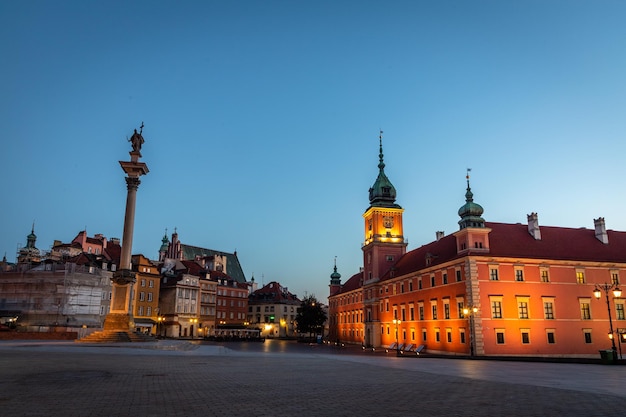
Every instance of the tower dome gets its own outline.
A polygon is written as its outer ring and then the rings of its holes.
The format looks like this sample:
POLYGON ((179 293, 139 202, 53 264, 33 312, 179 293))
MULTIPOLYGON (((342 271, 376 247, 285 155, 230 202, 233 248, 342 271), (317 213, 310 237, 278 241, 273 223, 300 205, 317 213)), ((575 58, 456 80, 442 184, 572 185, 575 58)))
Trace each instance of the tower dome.
POLYGON ((396 189, 386 175, 384 171, 385 164, 383 159, 382 138, 382 131, 380 131, 379 141, 379 165, 378 163, 379 173, 377 178, 372 186, 369 190, 369 194, 370 206, 395 207, 401 207, 395 203, 396 197, 396 189))
POLYGON ((330 285, 341 285, 341 274, 337 272, 336 258, 335 257, 334 269, 333 273, 330 276, 331 280, 330 281, 330 285))
POLYGON ((462 219, 458 222, 461 230, 462 229, 470 227, 480 228, 484 228, 484 219, 481 217, 484 211, 483 207, 473 201, 473 193, 472 193, 469 181, 469 173, 472 169, 468 169, 466 177, 467 183, 467 187, 465 195, 466 199, 466 203, 458 209, 458 214, 462 219))

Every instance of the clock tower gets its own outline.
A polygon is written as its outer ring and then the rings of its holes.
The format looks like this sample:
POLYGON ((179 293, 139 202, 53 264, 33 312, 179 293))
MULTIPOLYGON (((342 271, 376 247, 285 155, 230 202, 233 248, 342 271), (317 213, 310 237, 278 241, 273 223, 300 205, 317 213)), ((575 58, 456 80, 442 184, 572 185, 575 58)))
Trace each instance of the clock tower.
POLYGON ((364 221, 364 242, 362 248, 364 256, 364 285, 376 283, 406 251, 406 243, 403 234, 403 221, 402 217, 404 209, 399 205, 395 203, 396 197, 396 190, 384 172, 385 165, 383 160, 382 135, 382 130, 379 137, 379 171, 377 179, 369 190, 369 197, 370 205, 363 215, 364 221))

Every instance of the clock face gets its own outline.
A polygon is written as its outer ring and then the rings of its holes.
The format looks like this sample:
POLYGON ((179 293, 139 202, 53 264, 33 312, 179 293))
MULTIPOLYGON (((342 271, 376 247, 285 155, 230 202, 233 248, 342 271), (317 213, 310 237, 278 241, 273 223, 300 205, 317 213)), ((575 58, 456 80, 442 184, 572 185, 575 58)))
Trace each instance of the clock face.
POLYGON ((383 226, 386 228, 392 228, 394 223, 393 221, 393 217, 391 216, 384 216, 383 219, 383 226))

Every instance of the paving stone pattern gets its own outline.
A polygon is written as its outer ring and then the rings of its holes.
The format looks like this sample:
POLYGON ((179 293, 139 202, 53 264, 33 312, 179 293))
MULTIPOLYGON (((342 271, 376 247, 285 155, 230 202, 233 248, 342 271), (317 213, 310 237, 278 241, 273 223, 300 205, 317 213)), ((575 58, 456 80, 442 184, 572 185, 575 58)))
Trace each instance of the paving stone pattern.
POLYGON ((128 349, 100 348, 91 352, 69 347, 64 350, 18 349, 0 348, 0 415, 4 417, 23 416, 108 416, 444 416, 623 416, 626 409, 626 382, 623 396, 473 379, 447 375, 440 375, 397 367, 402 358, 379 358, 395 362, 395 368, 345 359, 345 355, 287 354, 221 354, 203 355, 195 351, 169 352, 145 349, 139 354, 128 353, 128 349))

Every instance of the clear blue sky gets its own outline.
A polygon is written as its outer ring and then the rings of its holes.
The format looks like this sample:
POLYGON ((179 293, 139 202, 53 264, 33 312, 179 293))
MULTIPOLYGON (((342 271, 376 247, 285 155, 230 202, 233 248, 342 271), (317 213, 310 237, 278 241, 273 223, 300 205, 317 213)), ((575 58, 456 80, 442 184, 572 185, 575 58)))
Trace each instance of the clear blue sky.
POLYGON ((345 280, 362 266, 363 213, 368 207, 368 190, 377 176, 379 128, 383 130, 386 173, 396 188, 410 250, 432 241, 438 229, 451 234, 459 228, 457 210, 464 202, 466 167, 472 167, 472 189, 487 221, 526 223, 526 214, 538 212, 540 225, 593 228, 593 219, 603 215, 609 229, 626 230, 624 183, 626 176, 626 2, 622 1, 456 1, 106 1, 0 1, 0 108, 2 208, 0 219, 0 252, 13 262, 18 247, 24 246, 34 220, 38 248, 48 250, 55 239, 68 242, 81 230, 121 238, 126 194, 124 175, 117 161, 128 159, 128 136, 144 121, 143 159, 150 169, 138 192, 133 252, 156 258, 164 231, 176 228, 183 243, 237 253, 247 277, 260 282, 278 281, 302 298, 306 291, 325 301, 334 257, 345 280))

